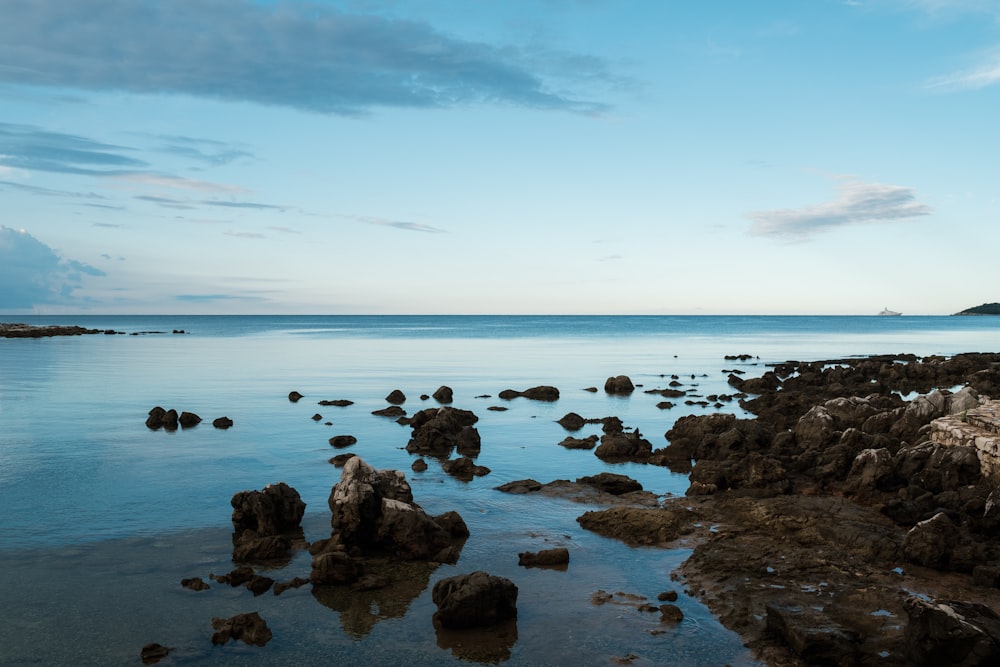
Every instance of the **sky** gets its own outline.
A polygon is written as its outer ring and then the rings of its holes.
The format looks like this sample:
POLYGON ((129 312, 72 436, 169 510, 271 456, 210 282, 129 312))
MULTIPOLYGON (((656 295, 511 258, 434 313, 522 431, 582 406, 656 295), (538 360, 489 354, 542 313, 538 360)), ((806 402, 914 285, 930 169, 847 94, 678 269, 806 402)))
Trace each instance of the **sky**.
POLYGON ((1000 297, 1000 0, 278 0, 0 0, 0 314, 874 314, 886 307, 908 314, 947 315, 1000 297))

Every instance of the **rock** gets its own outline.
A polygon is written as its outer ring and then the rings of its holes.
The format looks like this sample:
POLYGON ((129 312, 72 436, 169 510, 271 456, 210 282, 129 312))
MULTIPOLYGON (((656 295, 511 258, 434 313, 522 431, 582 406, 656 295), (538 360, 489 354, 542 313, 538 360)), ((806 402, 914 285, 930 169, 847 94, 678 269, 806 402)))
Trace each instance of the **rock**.
POLYGON ((498 491, 515 494, 523 494, 536 492, 542 489, 542 484, 532 479, 526 479, 524 480, 519 480, 506 483, 496 488, 498 491))
POLYGON ((377 471, 358 456, 344 463, 340 481, 332 488, 329 504, 332 513, 331 524, 336 541, 348 552, 361 554, 382 553, 404 560, 417 560, 451 562, 457 559, 459 545, 451 531, 455 520, 449 519, 443 525, 425 513, 413 500, 412 492, 402 472, 391 470, 377 471))
POLYGON ((405 403, 406 399, 405 395, 402 391, 398 389, 394 389, 385 399, 389 403, 395 405, 400 405, 405 403))
POLYGON ((689 531, 689 527, 683 523, 675 511, 664 509, 652 509, 628 507, 614 507, 604 510, 590 511, 577 518, 577 522, 584 528, 605 536, 619 539, 632 546, 651 546, 668 544, 689 531))
POLYGON ((519 558, 518 565, 528 567, 541 567, 564 566, 569 563, 569 553, 567 548, 554 548, 535 552, 522 552, 518 554, 519 558))
POLYGON ((460 445, 466 451, 477 451, 480 444, 479 432, 472 426, 478 421, 478 417, 470 411, 445 406, 438 408, 430 408, 417 412, 410 421, 412 435, 406 447, 406 452, 443 458, 450 456, 452 450, 460 445))
POLYGON ((143 664, 155 664, 167 656, 172 649, 157 643, 152 643, 144 646, 141 650, 140 657, 143 664))
POLYGON ((194 577, 192 578, 186 578, 181 580, 181 585, 186 588, 196 591, 208 590, 211 587, 205 581, 198 577, 194 577))
POLYGON ((665 591, 658 594, 657 599, 660 601, 674 602, 678 599, 678 595, 676 591, 671 590, 669 591, 665 591))
POLYGON ((222 416, 213 420, 213 426, 218 429, 226 429, 231 428, 234 424, 233 420, 226 416, 222 416))
POLYGON ((337 585, 350 584, 358 580, 364 573, 364 566, 347 554, 340 545, 331 544, 330 549, 313 555, 312 566, 309 579, 313 584, 322 585, 337 585))
POLYGON ((371 414, 379 416, 398 418, 406 415, 406 411, 398 406, 394 405, 386 408, 373 411, 371 414))
POLYGON ((577 483, 592 486, 604 492, 614 495, 620 495, 634 491, 641 491, 643 488, 640 483, 624 475, 606 472, 602 472, 597 475, 581 477, 576 480, 577 483))
POLYGON ((337 455, 329 459, 329 463, 333 464, 336 467, 343 467, 346 462, 357 455, 353 453, 346 453, 337 455))
POLYGON ((453 392, 451 388, 446 386, 440 386, 431 396, 440 403, 445 404, 450 404, 453 400, 453 392))
POLYGON ((671 604, 664 604, 657 607, 661 614, 661 623, 680 623, 684 617, 682 610, 677 605, 671 604))
POLYGON ((604 389, 606 393, 614 395, 629 395, 634 391, 635 387, 629 377, 625 375, 618 375, 620 376, 610 377, 605 381, 604 389))
POLYGON ((906 535, 903 542, 903 554, 907 561, 927 567, 938 569, 945 569, 948 565, 958 538, 958 529, 952 521, 942 511, 932 517, 915 525, 906 535))
POLYGON ((232 497, 231 504, 233 508, 232 520, 235 531, 253 530, 262 535, 277 535, 296 531, 300 526, 306 505, 296 490, 283 482, 270 484, 260 491, 251 490, 239 492, 232 497))
POLYGON ((595 433, 585 438, 576 438, 569 436, 560 441, 558 444, 568 449, 592 449, 598 444, 598 437, 595 433))
POLYGON ((523 391, 518 391, 511 389, 502 390, 498 395, 502 400, 510 400, 520 397, 524 397, 530 400, 536 400, 546 402, 553 402, 559 399, 559 390, 552 386, 547 386, 546 385, 533 387, 523 391))
POLYGON ((297 391, 291 391, 288 396, 288 400, 291 402, 298 402, 304 396, 297 391))
POLYGON ((357 443, 357 438, 352 435, 343 434, 334 436, 329 439, 329 444, 335 448, 344 448, 357 443))
POLYGON ((440 580, 435 585, 432 592, 432 599, 438 609, 433 616, 434 624, 449 628, 467 628, 492 625, 507 619, 516 618, 518 589, 516 585, 506 578, 490 575, 486 572, 478 571, 440 580))
POLYGON ((146 426, 152 430, 156 430, 162 427, 164 423, 164 417, 166 414, 166 410, 160 406, 156 406, 149 411, 146 422, 146 426))
POLYGON ((216 630, 211 639, 214 645, 227 643, 230 639, 243 641, 248 644, 260 646, 264 646, 272 639, 272 634, 265 621, 260 617, 258 611, 249 613, 239 614, 228 619, 216 618, 211 619, 212 627, 216 630))
POLYGON ((319 405, 324 406, 329 406, 344 407, 348 406, 353 405, 353 401, 348 400, 344 399, 338 399, 334 400, 322 400, 318 402, 319 405))
POLYGON ((926 601, 912 595, 903 602, 909 619, 905 634, 905 655, 909 665, 935 667, 942 664, 952 667, 991 667, 1000 663, 1000 617, 991 609, 985 605, 966 602, 941 600, 926 601))
POLYGON ((194 413, 185 411, 180 414, 178 421, 181 427, 184 428, 190 428, 195 426, 201 422, 202 418, 194 413))
POLYGON ((423 472, 428 469, 428 465, 423 458, 417 458, 411 465, 411 469, 415 472, 423 472))
POLYGON ((446 473, 464 481, 469 481, 475 476, 484 476, 491 472, 488 467, 476 465, 469 457, 462 457, 447 461, 442 464, 442 468, 446 473))
POLYGON ((297 588, 310 583, 309 579, 301 577, 296 577, 286 582, 278 582, 274 584, 273 589, 274 596, 280 595, 286 591, 293 588, 297 588))
POLYGON ((581 416, 574 412, 569 412, 556 422, 568 431, 576 431, 583 427, 588 422, 581 416))
POLYGON ((600 440, 600 444, 595 451, 595 455, 602 460, 614 462, 626 460, 633 461, 646 461, 652 453, 652 444, 636 431, 634 432, 610 432, 603 435, 600 440))

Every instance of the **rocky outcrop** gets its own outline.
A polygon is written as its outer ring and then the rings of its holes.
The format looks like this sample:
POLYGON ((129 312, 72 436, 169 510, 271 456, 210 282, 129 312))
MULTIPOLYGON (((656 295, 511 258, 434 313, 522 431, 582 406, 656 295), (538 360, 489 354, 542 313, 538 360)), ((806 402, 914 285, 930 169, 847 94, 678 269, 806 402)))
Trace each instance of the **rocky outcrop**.
POLYGON ((508 619, 516 618, 518 590, 517 586, 506 578, 490 575, 486 572, 478 571, 440 580, 435 585, 432 592, 432 599, 437 608, 432 620, 435 624, 448 628, 468 628, 493 625, 508 619))
POLYGON ((682 535, 690 532, 689 518, 675 510, 648 508, 615 507, 604 510, 590 511, 576 518, 581 527, 605 536, 621 540, 632 546, 656 546, 665 545, 675 540, 682 535))
POLYGON ((230 501, 233 508, 232 519, 234 528, 233 541, 234 546, 233 560, 237 562, 252 561, 266 561, 287 557, 294 544, 302 539, 301 522, 306 506, 297 491, 283 482, 265 487, 262 491, 249 490, 236 493, 230 501))
POLYGON ((225 644, 231 640, 239 640, 251 645, 264 646, 272 639, 272 632, 258 612, 251 612, 237 615, 227 619, 219 618, 213 618, 211 623, 216 632, 212 635, 211 640, 214 645, 225 644))
POLYGON ((908 664, 919 667, 945 665, 952 667, 989 667, 1000 663, 1000 618, 994 610, 984 605, 959 601, 939 600, 925 600, 912 595, 903 603, 909 618, 905 635, 905 654, 908 664))
POLYGON ((569 562, 570 557, 568 549, 562 547, 543 550, 536 552, 522 552, 518 554, 519 558, 518 565, 526 567, 565 567, 569 562))
POLYGON ((417 412, 409 421, 409 425, 412 429, 412 435, 406 447, 407 452, 441 458, 448 458, 456 448, 459 453, 468 456, 478 455, 481 443, 479 434, 473 425, 478 421, 478 417, 471 411, 445 406, 438 408, 430 408, 417 412))
POLYGON ((606 381, 604 387, 605 392, 612 395, 630 395, 635 389, 633 382, 626 374, 613 377, 609 377, 606 381))
POLYGON ((358 456, 347 461, 342 470, 340 481, 333 487, 329 500, 332 517, 333 540, 351 557, 375 555, 386 555, 405 560, 422 560, 451 563, 456 561, 468 529, 457 514, 451 513, 436 518, 426 514, 422 508, 414 502, 411 489, 402 472, 393 470, 375 470, 358 456))

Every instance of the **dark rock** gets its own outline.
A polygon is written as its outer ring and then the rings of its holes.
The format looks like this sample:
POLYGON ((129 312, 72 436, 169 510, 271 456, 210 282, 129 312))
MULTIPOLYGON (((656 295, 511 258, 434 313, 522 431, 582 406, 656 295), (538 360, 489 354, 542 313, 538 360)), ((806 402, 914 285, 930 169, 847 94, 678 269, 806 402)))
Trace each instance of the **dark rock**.
POLYGON ((445 406, 438 408, 430 408, 417 412, 410 422, 412 434, 405 450, 410 453, 446 458, 451 454, 452 450, 460 445, 464 451, 471 453, 477 452, 480 442, 478 431, 472 426, 478 421, 478 417, 470 411, 445 406))
POLYGON ((661 614, 661 622, 666 623, 680 623, 684 617, 682 610, 677 606, 673 604, 664 604, 657 607, 661 614))
POLYGON ((398 389, 394 389, 385 399, 389 403, 395 405, 400 405, 405 403, 406 399, 405 395, 402 391, 398 389))
POLYGON ((411 468, 414 472, 423 472, 428 469, 428 465, 424 459, 418 458, 412 463, 411 468))
POLYGON ((488 467, 476 465, 469 457, 462 457, 446 461, 442 464, 442 468, 446 473, 464 481, 469 481, 475 476, 484 476, 491 472, 488 467))
POLYGON ((401 417, 406 415, 406 411, 401 407, 393 405, 382 409, 373 411, 371 414, 378 416, 391 417, 401 417))
POLYGON ((358 580, 364 574, 364 566, 346 553, 340 545, 332 544, 330 549, 313 555, 312 566, 310 580, 313 584, 324 585, 337 585, 350 584, 358 580))
POLYGON ((354 435, 343 434, 334 436, 329 439, 329 444, 335 448, 344 448, 357 443, 357 439, 354 435))
POLYGON ((910 665, 934 667, 941 665, 952 667, 989 667, 1000 664, 1000 617, 988 606, 967 602, 940 600, 926 601, 912 595, 903 602, 909 619, 905 634, 905 655, 910 665))
POLYGON ((144 646, 141 650, 140 656, 143 664, 155 664, 167 656, 172 649, 156 643, 152 643, 144 646))
POLYGON ((542 484, 532 479, 512 481, 495 488, 499 491, 514 494, 523 494, 536 492, 542 489, 542 484))
POLYGON ((164 418, 167 412, 164 408, 157 406, 149 411, 146 422, 146 426, 152 430, 156 430, 164 426, 164 418))
POLYGON ((181 580, 181 585, 186 588, 196 591, 208 590, 211 587, 205 581, 198 577, 194 577, 192 578, 186 578, 181 580))
POLYGON ((297 391, 291 391, 288 396, 288 400, 291 402, 298 402, 304 396, 297 391))
POLYGON ((658 594, 657 598, 659 601, 674 602, 678 599, 678 595, 676 591, 671 590, 669 591, 665 591, 658 594))
POLYGON ((569 436, 560 441, 558 444, 568 449, 592 449, 598 444, 598 437, 595 433, 585 438, 576 438, 569 436))
POLYGON ((310 418, 314 421, 321 421, 323 418, 321 414, 317 413, 316 413, 310 418))
POLYGON ((299 588, 302 586, 310 583, 309 579, 301 577, 296 577, 286 582, 276 582, 273 587, 273 592, 275 596, 280 595, 290 589, 295 588, 299 588))
POLYGON ((233 508, 232 521, 236 531, 253 530, 262 535, 276 535, 294 531, 299 528, 306 506, 296 490, 283 482, 270 484, 260 491, 251 490, 236 493, 230 502, 233 508))
POLYGON ((178 419, 179 423, 182 428, 190 428, 195 426, 202 421, 201 417, 194 413, 185 411, 180 414, 178 419))
POLYGON ((652 446, 650 442, 642 437, 639 431, 631 432, 606 433, 601 437, 600 444, 595 451, 595 455, 602 460, 615 462, 624 460, 637 461, 646 461, 652 453, 652 446))
POLYGON ((226 644, 230 639, 243 641, 248 644, 259 646, 265 646, 272 637, 272 633, 264 620, 260 617, 258 612, 252 612, 237 615, 228 619, 216 618, 211 619, 212 626, 216 631, 211 638, 213 645, 226 644))
POLYGON ((619 539, 632 546, 651 546, 667 544, 690 531, 690 527, 684 523, 675 511, 666 509, 651 509, 628 507, 614 507, 605 510, 589 511, 577 518, 577 522, 584 528, 605 536, 619 539))
POLYGON ((906 535, 903 542, 903 554, 908 561, 927 567, 938 569, 945 569, 948 565, 958 537, 958 529, 945 513, 939 512, 932 517, 915 525, 906 535))
POLYGON ((438 606, 433 618, 434 624, 449 628, 467 628, 492 625, 517 616, 517 605, 518 587, 506 578, 490 575, 486 572, 478 571, 468 574, 455 576, 437 581, 432 592, 432 600, 438 606))
POLYGON ((329 406, 344 407, 348 406, 353 405, 353 401, 348 400, 344 399, 338 399, 334 400, 322 400, 318 402, 319 405, 324 406, 329 406))
POLYGON ((541 567, 564 566, 569 563, 569 553, 567 548, 554 548, 535 552, 522 552, 518 554, 519 558, 518 565, 528 567, 541 567))
POLYGON ((519 391, 508 389, 502 391, 497 395, 504 400, 510 400, 520 397, 524 397, 530 400, 536 400, 546 402, 552 402, 559 399, 559 391, 556 387, 543 385, 534 387, 523 391, 519 391))
POLYGON ((214 419, 212 423, 214 427, 220 429, 226 429, 231 428, 234 424, 233 420, 226 416, 225 416, 214 419))
POLYGON ((255 574, 249 581, 245 582, 244 586, 253 593, 255 597, 260 595, 269 590, 274 583, 274 579, 264 576, 255 574))
POLYGON ((556 422, 568 431, 576 431, 583 427, 588 422, 581 416, 574 412, 569 412, 556 422))
POLYGON ((624 475, 606 472, 602 472, 597 475, 581 477, 576 480, 577 483, 592 486, 604 492, 614 495, 620 495, 635 491, 641 491, 643 488, 640 483, 624 475))
POLYGON ((432 397, 440 403, 445 404, 450 404, 453 400, 453 392, 451 388, 447 386, 441 386, 433 393, 432 397))
POLYGON ((625 375, 618 375, 620 376, 610 377, 605 381, 604 389, 606 393, 614 395, 629 395, 634 391, 635 387, 629 377, 625 375))
POLYGON ((333 464, 336 467, 343 467, 346 462, 357 455, 353 453, 346 453, 337 455, 329 459, 329 463, 333 464))

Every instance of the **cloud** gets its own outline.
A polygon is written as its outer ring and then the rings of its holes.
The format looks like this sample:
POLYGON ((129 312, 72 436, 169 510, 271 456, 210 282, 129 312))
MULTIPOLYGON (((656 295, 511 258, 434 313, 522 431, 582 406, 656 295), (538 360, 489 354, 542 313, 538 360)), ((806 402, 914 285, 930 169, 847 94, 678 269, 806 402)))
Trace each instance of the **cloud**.
POLYGON ((914 191, 907 187, 850 181, 838 186, 839 195, 835 201, 797 209, 779 209, 751 212, 747 216, 754 221, 750 232, 754 235, 804 239, 820 232, 847 225, 878 223, 905 219, 931 214, 932 208, 918 202, 914 191))
POLYGON ((156 138, 162 143, 158 150, 175 155, 214 166, 221 166, 243 158, 253 158, 252 153, 228 143, 215 140, 203 139, 173 135, 162 135, 156 138))
POLYGON ((228 236, 240 238, 255 239, 260 239, 267 238, 263 234, 251 232, 227 231, 223 233, 228 236))
POLYGON ((940 92, 949 92, 969 90, 976 90, 1000 83, 1000 49, 995 49, 993 52, 986 54, 978 64, 970 68, 943 76, 932 78, 927 82, 926 87, 930 90, 940 92))
POLYGON ((209 182, 164 174, 132 172, 114 175, 115 180, 124 181, 128 184, 135 184, 143 186, 216 193, 242 193, 247 191, 237 186, 209 182))
POLYGON ((405 230, 429 233, 447 233, 445 230, 424 224, 404 221, 396 221, 370 216, 365 216, 343 215, 342 217, 373 225, 392 227, 405 230))
MULTIPOLYGON (((40 196, 63 198, 85 199, 96 200, 106 200, 104 196, 91 192, 79 192, 53 189, 26 184, 12 181, 0 180, 0 190, 7 188, 14 189, 40 196)), ((87 205, 96 206, 109 206, 104 204, 91 203, 87 205)))
POLYGON ((30 309, 39 305, 69 303, 74 292, 81 287, 85 276, 105 276, 104 272, 81 262, 61 257, 51 248, 24 231, 0 225, 0 309, 30 309))
POLYGON ((262 298, 253 296, 246 296, 226 294, 179 294, 172 297, 176 300, 186 302, 226 301, 262 301, 262 298))
POLYGON ((239 202, 211 200, 203 200, 198 203, 210 206, 236 208, 285 211, 287 207, 275 205, 253 202, 239 202))
POLYGON ((168 93, 281 106, 332 114, 362 115, 377 107, 445 107, 474 103, 499 103, 531 108, 596 113, 608 110, 606 104, 556 92, 548 78, 561 78, 566 72, 533 72, 529 54, 514 47, 466 41, 437 31, 428 23, 349 13, 315 2, 262 3, 249 0, 53 0, 0 0, 0 63, 15 64, 0 69, 0 82, 46 87, 156 94, 168 93))
POLYGON ((301 234, 300 231, 292 228, 281 226, 268 226, 267 229, 278 232, 288 234, 301 234))
MULTIPOLYGON (((0 165, 11 168, 51 172, 102 176, 120 174, 149 166, 145 161, 127 155, 131 148, 96 141, 82 136, 48 131, 29 125, 5 123, 0 122, 0 165)), ((2 60, 3 46, 0 46, 0 60, 2 60)), ((5 0, 0 0, 1 8, 5 0)))

